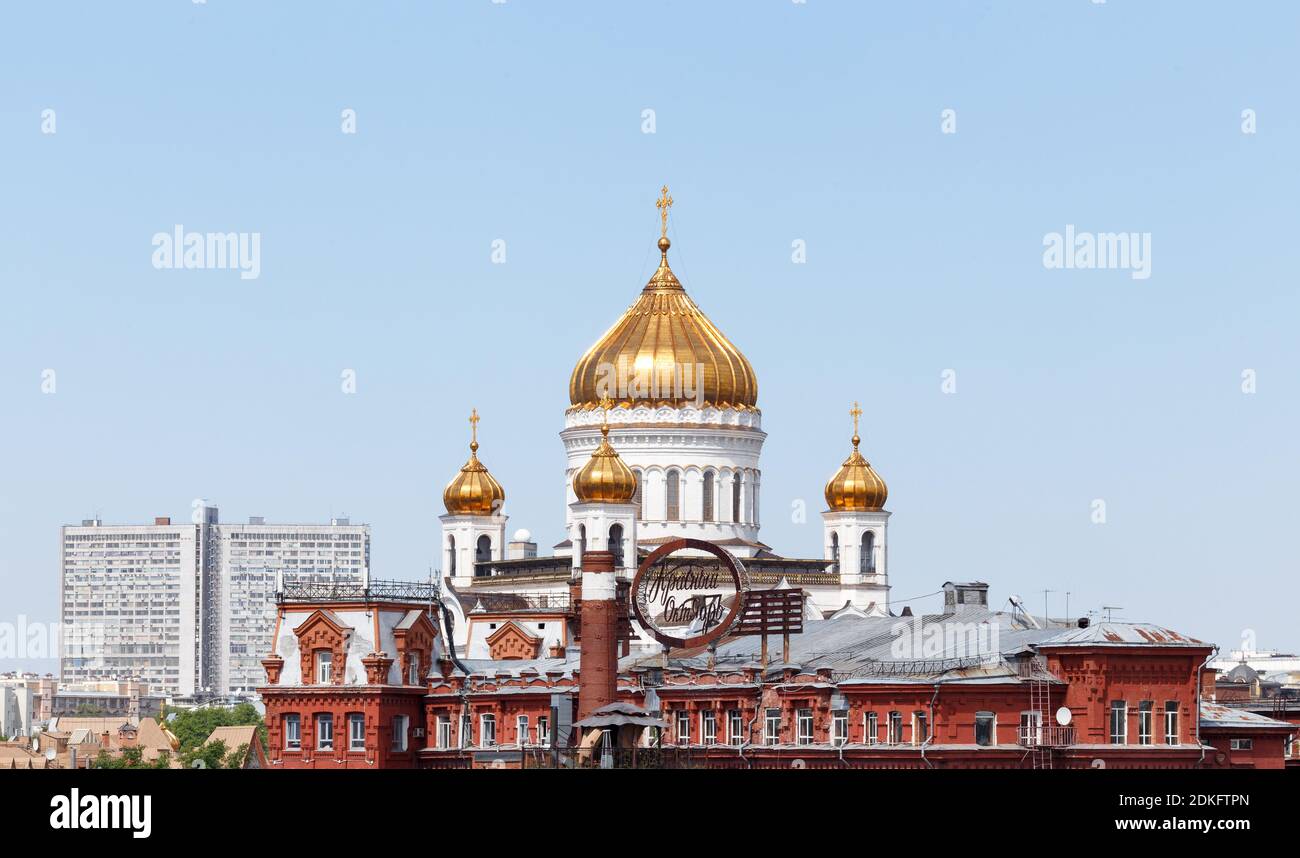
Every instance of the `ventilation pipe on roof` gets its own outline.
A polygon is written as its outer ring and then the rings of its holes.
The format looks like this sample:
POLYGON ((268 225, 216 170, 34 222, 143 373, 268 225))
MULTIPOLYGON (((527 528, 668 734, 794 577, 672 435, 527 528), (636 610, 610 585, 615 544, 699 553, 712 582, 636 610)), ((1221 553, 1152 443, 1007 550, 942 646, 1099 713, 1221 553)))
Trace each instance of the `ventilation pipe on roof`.
POLYGON ((1200 720, 1202 696, 1201 674, 1209 663, 1219 652, 1219 647, 1215 644, 1212 651, 1199 668, 1196 675, 1196 709, 1194 725, 1196 742, 1201 751, 1198 766, 1203 765, 1206 749, 1200 737, 1200 720))
POLYGON ((934 686, 934 692, 929 704, 929 713, 928 734, 920 749, 921 758, 923 762, 928 768, 933 769, 933 764, 927 759, 925 754, 927 746, 931 744, 935 735, 937 728, 937 721, 935 711, 935 706, 940 690, 942 682, 936 682, 934 686))

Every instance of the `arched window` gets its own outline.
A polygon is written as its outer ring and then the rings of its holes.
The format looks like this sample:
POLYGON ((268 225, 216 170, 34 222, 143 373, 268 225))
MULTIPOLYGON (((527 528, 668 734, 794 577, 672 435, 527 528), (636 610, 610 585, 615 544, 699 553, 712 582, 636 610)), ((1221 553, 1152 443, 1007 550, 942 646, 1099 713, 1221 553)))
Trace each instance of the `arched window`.
POLYGON ((706 470, 703 475, 702 490, 702 520, 708 522, 714 521, 714 472, 710 470, 706 470))
POLYGON ((680 474, 676 470, 667 472, 666 481, 666 519, 670 521, 676 521, 680 519, 680 474))
POLYGON ((492 558, 492 549, 491 540, 489 536, 485 534, 480 536, 477 542, 476 555, 476 562, 481 563, 490 562, 492 558))
POLYGON ((620 567, 624 566, 623 559, 623 529, 621 524, 616 523, 610 527, 608 542, 609 546, 609 550, 614 556, 614 562, 616 567, 620 567))
POLYGON ((741 476, 740 472, 736 472, 733 476, 732 489, 732 498, 733 522, 739 522, 742 520, 741 513, 741 476))
POLYGON ((448 535, 448 550, 449 554, 448 567, 448 574, 452 576, 456 576, 457 558, 456 545, 454 536, 448 535))
POLYGON ((874 574, 875 570, 874 547, 874 532, 868 531, 862 535, 860 569, 861 573, 866 574, 874 574))
POLYGON ((633 470, 635 481, 635 487, 631 502, 636 506, 636 516, 639 521, 643 518, 642 499, 642 473, 638 470, 633 470))
POLYGON ((838 533, 832 532, 831 537, 831 558, 834 563, 838 564, 839 558, 839 544, 838 533))
POLYGON ((586 536, 585 525, 580 524, 578 530, 578 541, 577 550, 580 565, 586 550, 586 536))

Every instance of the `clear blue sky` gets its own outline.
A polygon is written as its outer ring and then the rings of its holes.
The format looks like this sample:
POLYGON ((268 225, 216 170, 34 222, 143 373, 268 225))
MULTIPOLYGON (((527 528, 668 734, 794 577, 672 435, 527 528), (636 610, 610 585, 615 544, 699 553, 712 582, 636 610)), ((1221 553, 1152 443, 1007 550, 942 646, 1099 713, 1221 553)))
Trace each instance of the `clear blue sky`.
POLYGON ((674 268, 698 303, 747 354, 758 372, 765 428, 762 537, 782 554, 818 553, 822 483, 848 452, 850 402, 865 402, 864 450, 890 484, 892 584, 899 599, 934 592, 945 579, 987 579, 997 603, 1018 592, 1036 609, 1051 588, 1053 613, 1109 606, 1230 647, 1251 627, 1262 645, 1294 649, 1300 344, 1295 256, 1300 138, 1296 4, 1110 2, 878 4, 775 0, 728 2, 173 3, 44 3, 7 7, 0 30, 0 373, 0 620, 58 618, 58 527, 98 512, 109 523, 185 515, 196 496, 218 503, 226 520, 319 521, 344 512, 373 526, 375 576, 421 578, 433 560, 442 487, 466 458, 468 409, 480 409, 482 457, 506 487, 510 528, 530 527, 546 547, 563 537, 562 415, 573 362, 628 304, 654 268, 658 186, 672 187, 674 268), (153 269, 151 235, 180 223, 193 230, 261 232, 261 276, 153 269), (1152 276, 1043 268, 1042 237, 1070 223, 1080 231, 1152 233, 1152 276), (358 134, 340 133, 343 109, 357 111, 358 134), (957 134, 940 133, 941 111, 957 111, 957 134), (345 368, 357 370, 358 393, 340 393, 345 368), (808 524, 789 521, 795 499, 808 502, 808 524), (507 264, 491 264, 493 240, 507 240, 507 264), (1256 370, 1258 393, 1241 393, 1242 370, 1256 370), (1258 133, 1242 134, 1242 110, 1256 110, 1258 133), (793 240, 807 241, 807 264, 791 263, 793 240), (56 370, 57 393, 41 393, 42 370, 56 370), (56 110, 56 134, 40 133, 44 109, 56 110), (1107 501, 1107 524, 1091 522, 1096 498, 1107 501), (958 373, 954 396, 939 389, 947 368, 958 373), (656 111, 656 134, 641 133, 644 109, 656 111))

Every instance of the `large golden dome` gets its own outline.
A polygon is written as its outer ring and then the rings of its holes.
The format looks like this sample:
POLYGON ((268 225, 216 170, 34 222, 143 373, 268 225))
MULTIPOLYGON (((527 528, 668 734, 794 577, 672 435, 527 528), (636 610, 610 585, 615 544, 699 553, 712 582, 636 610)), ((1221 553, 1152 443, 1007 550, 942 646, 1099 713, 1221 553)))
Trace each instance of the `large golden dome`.
POLYGON ((488 516, 498 514, 505 498, 504 489, 477 458, 476 425, 479 419, 475 410, 469 419, 473 428, 472 440, 470 445, 471 455, 466 463, 444 489, 443 500, 448 513, 454 515, 465 515, 488 516))
MULTIPOLYGON (((573 490, 579 502, 623 504, 630 503, 636 491, 636 476, 609 443, 609 428, 606 421, 601 427, 602 439, 598 448, 573 477, 573 490)), ((602 406, 607 408, 611 403, 606 399, 602 406)))
POLYGON ((859 451, 860 438, 857 432, 857 418, 862 413, 855 402, 852 413, 855 423, 851 454, 826 484, 824 492, 829 509, 833 511, 879 511, 883 509, 889 493, 885 483, 859 451))
MULTIPOLYGON (((757 409, 757 378, 748 360, 693 302, 669 267, 667 256, 670 240, 662 233, 658 243, 662 262, 637 299, 619 320, 583 355, 572 372, 569 388, 571 406, 594 409, 607 394, 619 405, 681 406, 701 403, 720 408, 757 409)), ((665 220, 671 201, 665 188, 659 204, 665 220)))

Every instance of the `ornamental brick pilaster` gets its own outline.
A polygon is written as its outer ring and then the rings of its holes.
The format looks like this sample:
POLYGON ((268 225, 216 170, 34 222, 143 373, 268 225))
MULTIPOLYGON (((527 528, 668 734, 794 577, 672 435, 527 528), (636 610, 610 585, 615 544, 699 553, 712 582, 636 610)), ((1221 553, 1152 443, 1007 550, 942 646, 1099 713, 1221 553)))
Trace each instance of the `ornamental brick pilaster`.
POLYGON ((381 685, 387 683, 391 666, 394 660, 384 652, 371 652, 361 660, 366 673, 367 683, 373 685, 381 685))
POLYGON ((262 660, 261 663, 266 671, 269 685, 278 685, 285 660, 280 656, 276 654, 271 654, 262 660))

